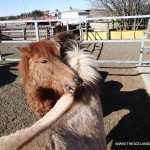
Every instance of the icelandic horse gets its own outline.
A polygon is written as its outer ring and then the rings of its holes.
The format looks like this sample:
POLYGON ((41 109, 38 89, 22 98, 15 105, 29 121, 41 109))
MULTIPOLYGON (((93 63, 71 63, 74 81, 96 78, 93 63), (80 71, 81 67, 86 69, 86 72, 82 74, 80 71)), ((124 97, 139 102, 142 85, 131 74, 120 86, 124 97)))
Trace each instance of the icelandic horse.
MULTIPOLYGON (((60 51, 59 55, 62 57, 62 62, 72 70, 71 74, 77 79, 82 79, 82 83, 78 84, 75 88, 70 90, 70 83, 65 86, 66 82, 59 81, 59 88, 62 87, 62 92, 59 96, 54 105, 49 112, 45 115, 32 126, 18 131, 12 134, 0 138, 0 142, 1 150, 51 150, 106 150, 106 144, 104 131, 103 116, 99 93, 101 89, 100 85, 101 83, 101 78, 98 72, 92 56, 79 42, 72 38, 72 36, 68 33, 62 33, 57 35, 54 39, 55 42, 49 41, 51 45, 56 42, 60 44, 60 51)), ((68 79, 68 74, 65 74, 67 82, 67 78, 70 82, 70 78, 68 79)), ((59 78, 63 78, 63 75, 59 73, 59 78)), ((73 82, 73 86, 77 84, 73 82)), ((42 70, 44 75, 46 73, 42 70)), ((31 60, 31 64, 33 63, 31 60)))

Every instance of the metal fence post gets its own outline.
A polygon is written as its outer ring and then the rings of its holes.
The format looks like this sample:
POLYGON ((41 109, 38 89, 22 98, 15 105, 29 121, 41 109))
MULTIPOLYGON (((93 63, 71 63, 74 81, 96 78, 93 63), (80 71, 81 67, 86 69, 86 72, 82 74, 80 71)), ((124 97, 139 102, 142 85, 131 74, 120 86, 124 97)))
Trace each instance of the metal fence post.
POLYGON ((109 22, 107 22, 107 31, 106 29, 107 40, 110 40, 110 31, 109 26, 109 22))
POLYGON ((83 39, 82 35, 83 37, 82 32, 82 28, 81 21, 79 21, 79 26, 80 30, 79 28, 80 36, 80 40, 84 40, 83 39))
POLYGON ((69 31, 69 24, 68 20, 66 21, 67 27, 67 31, 69 31))
POLYGON ((52 24, 50 20, 49 22, 49 26, 52 26, 52 24))
POLYGON ((143 54, 144 46, 144 37, 145 33, 143 33, 142 36, 142 40, 140 52, 139 63, 140 67, 142 63, 143 54))
POLYGON ((23 39, 26 40, 27 38, 26 32, 26 28, 24 28, 22 29, 23 33, 23 39))
MULTIPOLYGON (((150 31, 150 18, 148 21, 147 31, 150 31)), ((147 38, 150 39, 150 34, 147 34, 147 38)))
POLYGON ((85 22, 85 30, 86 36, 86 40, 88 40, 88 32, 87 23, 87 19, 85 22))
POLYGON ((36 40, 39 41, 40 40, 39 35, 39 31, 38 22, 37 21, 33 22, 35 23, 35 28, 36 40))
POLYGON ((46 27, 46 37, 49 41, 50 37, 50 28, 48 27, 46 27))

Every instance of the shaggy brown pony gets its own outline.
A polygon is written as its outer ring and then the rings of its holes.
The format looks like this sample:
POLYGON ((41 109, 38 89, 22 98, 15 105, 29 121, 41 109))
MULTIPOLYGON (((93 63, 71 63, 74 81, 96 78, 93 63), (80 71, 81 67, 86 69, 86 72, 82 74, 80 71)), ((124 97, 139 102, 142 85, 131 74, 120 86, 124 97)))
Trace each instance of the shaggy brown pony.
POLYGON ((74 38, 76 38, 80 36, 80 32, 76 25, 69 24, 68 27, 69 31, 67 31, 67 25, 59 24, 55 26, 54 29, 54 35, 56 35, 62 32, 66 32, 64 33, 68 32, 70 34, 71 32, 74 36, 74 38))
POLYGON ((63 62, 61 57, 60 56, 60 48, 59 44, 53 41, 38 41, 40 42, 33 43, 29 45, 29 47, 18 48, 23 54, 23 56, 20 63, 20 70, 25 88, 27 95, 27 100, 29 105, 34 112, 38 118, 40 118, 46 114, 55 104, 56 102, 64 93, 65 92, 69 93, 74 91, 77 86, 80 85, 81 80, 75 72, 66 65, 63 62))
POLYGON ((66 27, 61 24, 59 24, 55 26, 54 30, 54 34, 58 34, 58 33, 66 31, 66 27))

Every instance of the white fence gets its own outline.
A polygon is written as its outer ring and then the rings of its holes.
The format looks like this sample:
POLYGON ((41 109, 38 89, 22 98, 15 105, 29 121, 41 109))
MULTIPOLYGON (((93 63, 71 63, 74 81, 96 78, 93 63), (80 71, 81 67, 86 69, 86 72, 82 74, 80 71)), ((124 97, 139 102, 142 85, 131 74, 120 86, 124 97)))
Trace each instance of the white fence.
MULTIPOLYGON (((75 20, 79 22, 80 38, 81 39, 83 40, 82 24, 84 21, 84 28, 85 26, 84 33, 87 34, 88 34, 88 22, 92 22, 105 20, 106 21, 110 21, 114 20, 114 21, 118 20, 135 19, 139 19, 141 18, 146 19, 150 19, 150 15, 144 15, 142 16, 123 16, 109 17, 91 18, 70 19, 50 20, 36 20, 30 21, 32 20, 14 21, 0 21, 0 25, 3 24, 14 24, 23 23, 21 24, 28 23, 33 23, 35 27, 34 26, 35 32, 35 40, 0 40, 0 43, 28 43, 41 40, 40 39, 39 32, 39 23, 44 22, 49 22, 50 25, 53 22, 66 22, 67 26, 67 30, 69 30, 69 22, 75 20)), ((150 42, 150 39, 145 39, 145 38, 144 34, 149 34, 149 32, 145 33, 143 34, 143 38, 139 39, 133 39, 115 40, 84 40, 83 43, 95 43, 102 42, 100 43, 109 42, 141 42, 141 47, 139 50, 139 60, 137 61, 131 60, 133 61, 127 60, 96 60, 96 62, 101 63, 130 63, 141 64, 150 63, 150 61, 146 61, 142 60, 143 53, 145 48, 144 46, 144 42, 150 42)), ((13 59, 9 58, 5 59, 2 58, 1 49, 0 52, 0 61, 4 60, 7 61, 18 61, 21 59, 13 59)), ((149 48, 148 46, 147 49, 149 48)))

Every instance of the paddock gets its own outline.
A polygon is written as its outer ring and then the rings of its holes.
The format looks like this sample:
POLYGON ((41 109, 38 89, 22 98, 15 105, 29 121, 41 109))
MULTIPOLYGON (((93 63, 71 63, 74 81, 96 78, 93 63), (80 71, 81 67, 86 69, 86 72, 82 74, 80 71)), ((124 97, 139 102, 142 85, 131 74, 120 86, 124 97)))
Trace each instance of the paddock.
MULTIPOLYGON (((150 144, 149 140, 150 134, 150 121, 149 117, 150 111, 150 100, 149 96, 150 90, 150 68, 146 62, 150 63, 149 62, 150 57, 146 54, 150 52, 147 50, 143 51, 144 43, 142 46, 143 39, 131 40, 108 40, 102 39, 100 40, 94 40, 90 42, 85 40, 84 46, 95 55, 95 57, 99 60, 95 62, 98 63, 100 73, 103 77, 104 83, 102 86, 103 91, 102 92, 101 98, 104 116, 104 121, 107 144, 108 149, 113 150, 123 149, 124 150, 142 150, 140 149, 149 150, 150 144), (145 61, 145 63, 141 66, 141 60, 145 61)), ((22 81, 18 69, 18 62, 12 61, 8 62, 14 58, 21 58, 21 53, 17 49, 17 47, 21 47, 32 41, 11 41, 1 41, 0 45, 0 49, 2 56, 2 58, 0 54, 0 101, 1 99, 0 108, 0 112, 1 116, 0 123, 0 136, 7 135, 18 130, 32 125, 36 120, 34 114, 30 111, 29 107, 26 103, 26 98, 22 84, 22 81), (7 61, 1 61, 1 59, 5 60, 7 61)), ((98 19, 106 20, 128 18, 128 19, 135 18, 140 18, 141 16, 125 16, 127 17, 112 17, 96 18, 91 20, 95 21, 98 19)), ((36 41, 40 40, 39 32, 38 27, 38 21, 34 21, 35 25, 35 39, 36 41)), ((85 33, 88 33, 87 23, 88 19, 85 22, 85 33)), ((147 38, 146 46, 150 46, 150 40, 147 38)), ((80 32, 80 38, 82 41, 82 32, 80 32)), ((69 22, 70 21, 66 20, 68 26, 69 22)), ((150 16, 142 16, 144 17, 146 18, 150 16)), ((109 33, 108 35, 107 39, 109 39, 109 33)), ((81 24, 78 25, 81 27, 81 24)))
MULTIPOLYGON (((135 64, 129 64, 99 63, 99 70, 103 77, 105 81, 104 82, 102 96, 102 104, 104 116, 105 131, 106 135, 108 149, 112 150, 123 149, 140 149, 148 150, 150 145, 149 141, 150 133, 150 121, 149 117, 150 111, 150 100, 147 88, 140 73, 135 64), (118 142, 122 142, 122 145, 125 141, 126 146, 120 146, 118 142), (129 147, 129 143, 134 146, 129 147)), ((2 61, 0 64, 0 110, 1 117, 0 122, 0 136, 6 135, 20 129, 24 128, 33 124, 36 120, 35 116, 30 110, 26 103, 26 99, 24 91, 18 69, 18 62, 8 62, 2 61)), ((112 60, 116 59, 123 60, 139 60, 139 53, 141 45, 141 42, 129 42, 124 43, 99 43, 83 44, 97 57, 100 51, 100 60, 112 60)), ((21 54, 16 48, 17 47, 26 45, 26 43, 23 44, 19 43, 0 43, 0 48, 2 52, 4 58, 20 58, 21 54)), ((149 60, 149 56, 144 55, 144 60, 149 60)), ((144 74, 149 74, 149 71, 145 71, 144 74)))

